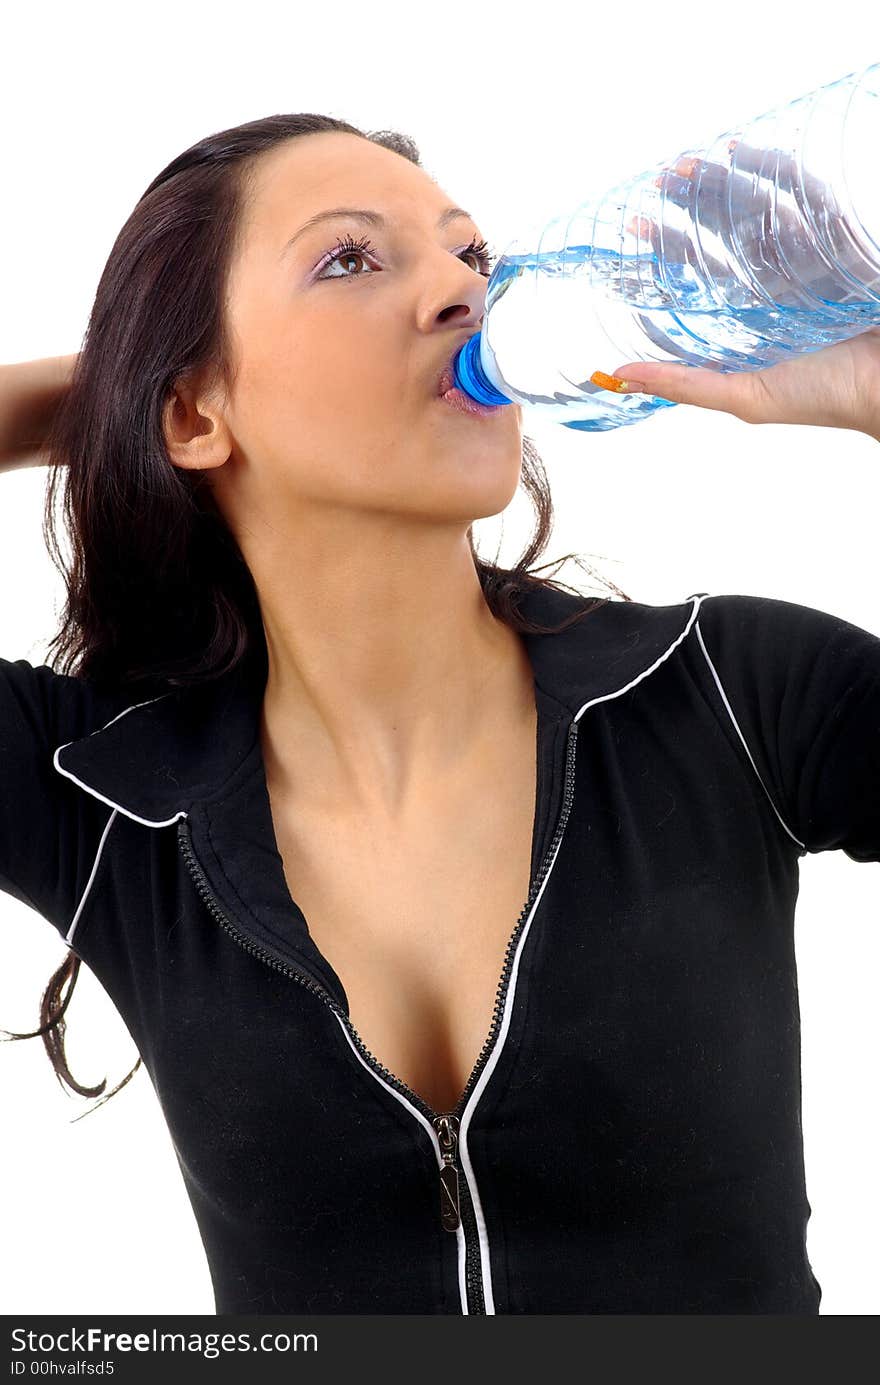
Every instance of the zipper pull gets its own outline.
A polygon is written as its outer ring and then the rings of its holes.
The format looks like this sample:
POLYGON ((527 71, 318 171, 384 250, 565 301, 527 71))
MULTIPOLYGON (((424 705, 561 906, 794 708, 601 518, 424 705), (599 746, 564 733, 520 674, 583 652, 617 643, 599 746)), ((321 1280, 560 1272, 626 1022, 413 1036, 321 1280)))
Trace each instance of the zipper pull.
POLYGON ((438 1135, 444 1166, 440 1172, 441 1186, 441 1219, 444 1229, 455 1232, 460 1225, 460 1214, 458 1180, 458 1170, 455 1163, 458 1135, 458 1121, 455 1116, 437 1116, 433 1122, 438 1135))

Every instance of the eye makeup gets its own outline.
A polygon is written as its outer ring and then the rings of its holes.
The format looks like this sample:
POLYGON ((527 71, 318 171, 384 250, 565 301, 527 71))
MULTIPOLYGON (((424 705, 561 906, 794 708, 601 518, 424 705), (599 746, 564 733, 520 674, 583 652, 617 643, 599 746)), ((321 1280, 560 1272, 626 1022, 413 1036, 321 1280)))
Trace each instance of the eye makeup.
MULTIPOLYGON (((335 246, 324 255, 316 268, 316 278, 356 278, 364 276, 351 274, 331 275, 323 275, 323 270, 344 257, 365 257, 375 258, 375 249, 366 235, 356 240, 349 236, 338 239, 335 246)), ((457 253, 461 256, 472 254, 476 257, 480 265, 479 273, 486 277, 490 276, 496 257, 484 239, 479 241, 475 237, 469 245, 457 253)))

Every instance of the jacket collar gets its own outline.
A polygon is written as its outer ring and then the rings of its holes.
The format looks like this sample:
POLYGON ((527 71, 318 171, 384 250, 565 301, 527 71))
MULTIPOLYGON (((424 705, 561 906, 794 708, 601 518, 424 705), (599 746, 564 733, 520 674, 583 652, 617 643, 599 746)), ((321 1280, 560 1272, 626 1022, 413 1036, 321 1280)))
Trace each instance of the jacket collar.
MULTIPOLYGON (((52 757, 55 769, 87 792, 135 820, 154 827, 166 826, 234 787, 240 773, 257 755, 263 683, 235 670, 206 687, 173 691, 130 707, 84 737, 59 746, 52 757)), ((660 606, 611 599, 559 634, 522 636, 533 668, 539 707, 548 716, 575 720, 594 702, 612 698, 657 668, 689 633, 706 593, 698 593, 679 604, 660 606)), ((522 612, 535 622, 554 625, 579 608, 581 598, 551 589, 528 592, 520 600, 522 612)))

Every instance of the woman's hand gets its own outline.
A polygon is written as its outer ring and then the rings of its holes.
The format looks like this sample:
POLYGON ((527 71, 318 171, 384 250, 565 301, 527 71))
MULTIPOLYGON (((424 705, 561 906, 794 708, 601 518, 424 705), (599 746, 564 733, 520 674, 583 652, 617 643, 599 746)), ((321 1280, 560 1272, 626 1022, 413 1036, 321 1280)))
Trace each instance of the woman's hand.
MULTIPOLYGON (((646 273, 661 260, 685 267, 689 262, 690 219, 697 214, 702 228, 715 233, 722 244, 740 243, 753 274, 769 300, 795 303, 790 276, 820 296, 834 294, 842 279, 826 273, 799 231, 801 213, 794 205, 790 189, 800 184, 812 206, 822 207, 830 193, 815 173, 796 161, 791 150, 758 148, 736 137, 728 141, 726 161, 702 160, 698 154, 683 154, 654 179, 659 218, 664 204, 689 209, 684 219, 667 216, 663 232, 650 215, 635 215, 626 227, 645 250, 646 273)), ((633 389, 682 403, 728 412, 748 423, 795 423, 863 431, 880 441, 880 327, 872 327, 847 340, 797 355, 766 368, 723 372, 718 367, 659 362, 625 362, 609 377, 598 374, 593 383, 622 392, 613 377, 629 382, 633 389)), ((870 265, 842 219, 829 213, 823 222, 826 239, 844 274, 861 283, 870 265)), ((723 260, 706 262, 715 278, 727 272, 723 260)), ((704 259, 711 254, 712 235, 700 249, 704 259)), ((650 196, 641 204, 650 211, 650 196)))
POLYGON ((618 366, 611 377, 626 382, 618 392, 644 392, 678 402, 727 412, 747 423, 790 423, 849 429, 865 432, 880 442, 880 328, 874 327, 849 339, 792 358, 763 369, 725 373, 711 368, 667 363, 631 361, 618 366))

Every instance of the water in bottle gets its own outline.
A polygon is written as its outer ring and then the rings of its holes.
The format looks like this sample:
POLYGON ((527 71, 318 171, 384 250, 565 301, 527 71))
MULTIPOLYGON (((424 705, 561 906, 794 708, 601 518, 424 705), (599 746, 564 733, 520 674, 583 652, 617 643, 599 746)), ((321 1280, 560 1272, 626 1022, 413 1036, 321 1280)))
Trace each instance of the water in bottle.
POLYGON ((876 174, 876 150, 880 142, 880 63, 875 63, 782 106, 580 204, 573 212, 522 231, 500 257, 488 282, 483 329, 467 342, 455 361, 455 385, 483 404, 517 403, 576 430, 601 431, 640 420, 675 402, 644 394, 617 395, 591 383, 590 374, 625 361, 670 361, 726 371, 759 369, 880 325, 880 182, 876 174))

